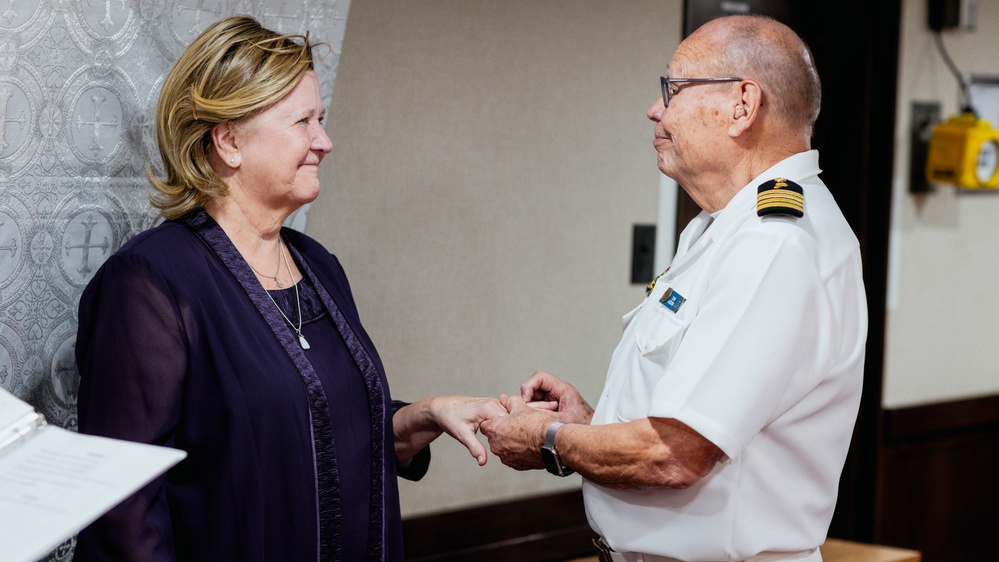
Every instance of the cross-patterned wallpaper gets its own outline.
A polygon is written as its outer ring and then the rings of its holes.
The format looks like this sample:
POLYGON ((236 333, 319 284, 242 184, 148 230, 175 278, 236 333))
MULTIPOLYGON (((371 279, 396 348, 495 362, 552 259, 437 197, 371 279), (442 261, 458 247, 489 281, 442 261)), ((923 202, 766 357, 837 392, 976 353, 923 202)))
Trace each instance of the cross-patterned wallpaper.
MULTIPOLYGON (((128 239, 160 221, 148 201, 147 165, 160 172, 154 129, 155 108, 162 79, 184 47, 209 24, 226 15, 251 14, 272 30, 288 33, 305 33, 332 46, 332 53, 317 62, 324 103, 329 106, 350 0, 0 0, 0 385, 44 413, 49 422, 75 430, 78 377, 75 366, 76 308, 80 293, 101 263, 128 239)), ((52 556, 57 561, 71 557, 72 540, 52 556)), ((304 228, 305 212, 292 219, 295 227, 304 228)))

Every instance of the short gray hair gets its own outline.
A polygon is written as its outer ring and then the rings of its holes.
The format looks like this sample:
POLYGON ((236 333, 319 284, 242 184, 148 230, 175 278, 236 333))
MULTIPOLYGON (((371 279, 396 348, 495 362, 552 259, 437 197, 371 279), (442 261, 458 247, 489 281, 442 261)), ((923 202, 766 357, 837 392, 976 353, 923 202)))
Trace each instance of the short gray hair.
POLYGON ((764 98, 777 116, 791 125, 805 127, 811 132, 820 112, 821 100, 821 84, 810 49, 795 32, 783 24, 765 16, 742 16, 730 18, 724 43, 719 46, 721 52, 719 62, 724 72, 760 83, 764 93, 764 98))

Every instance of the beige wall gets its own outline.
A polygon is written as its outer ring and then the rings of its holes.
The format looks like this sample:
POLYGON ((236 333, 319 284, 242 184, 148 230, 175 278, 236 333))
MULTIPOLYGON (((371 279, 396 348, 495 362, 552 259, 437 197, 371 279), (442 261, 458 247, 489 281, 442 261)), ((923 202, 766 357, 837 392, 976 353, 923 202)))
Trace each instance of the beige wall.
MULTIPOLYGON (((473 2, 463 0, 352 1, 328 125, 335 149, 323 166, 323 193, 309 212, 308 232, 336 252, 346 268, 363 321, 386 365, 395 398, 405 399, 448 393, 491 396, 514 392, 535 369, 547 369, 577 384, 594 405, 620 331, 620 317, 644 297, 644 287, 629 284, 632 224, 656 222, 659 177, 646 109, 659 95, 658 79, 681 34, 681 1, 649 0, 623 2, 556 0, 473 2)), ((541 472, 516 473, 492 457, 483 469, 456 443, 444 438, 434 445, 432 471, 421 483, 402 483, 403 515, 422 514, 578 487, 578 476, 561 480, 541 472)))
MULTIPOLYGON (((908 194, 909 136, 910 107, 913 101, 940 101, 943 117, 953 116, 959 109, 958 85, 941 57, 926 24, 926 1, 904 0, 896 136, 892 256, 890 268, 884 404, 889 407, 919 404, 999 392, 999 359, 994 342, 999 338, 999 293, 996 289, 999 272, 999 193, 976 194, 960 193, 943 185, 930 195, 918 196, 908 194)), ((978 26, 974 32, 944 32, 943 42, 961 72, 999 76, 999 0, 983 0, 978 3, 978 26)))

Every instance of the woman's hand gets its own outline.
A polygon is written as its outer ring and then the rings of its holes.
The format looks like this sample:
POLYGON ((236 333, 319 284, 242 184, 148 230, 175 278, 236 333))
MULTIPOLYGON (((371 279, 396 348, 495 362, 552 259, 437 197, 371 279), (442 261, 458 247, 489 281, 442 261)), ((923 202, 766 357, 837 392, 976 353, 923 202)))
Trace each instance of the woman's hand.
POLYGON ((486 464, 488 456, 485 446, 478 440, 477 435, 480 424, 485 420, 507 415, 507 409, 496 398, 482 398, 450 395, 425 398, 397 410, 393 418, 396 456, 399 463, 408 460, 442 434, 446 433, 462 443, 481 466, 486 464))

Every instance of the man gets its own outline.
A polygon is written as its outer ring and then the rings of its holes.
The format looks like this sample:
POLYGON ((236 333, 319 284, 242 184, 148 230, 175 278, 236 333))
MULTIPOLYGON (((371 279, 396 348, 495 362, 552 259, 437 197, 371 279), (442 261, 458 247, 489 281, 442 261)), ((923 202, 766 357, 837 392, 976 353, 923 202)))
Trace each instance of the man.
POLYGON ((482 423, 492 451, 508 465, 521 470, 545 467, 556 474, 580 472, 588 520, 609 547, 603 557, 626 561, 821 560, 819 550, 828 529, 860 399, 867 326, 867 315, 858 242, 819 175, 817 151, 810 150, 810 138, 820 105, 820 84, 809 49, 793 31, 772 19, 736 15, 707 22, 678 46, 662 79, 663 97, 649 108, 660 171, 676 180, 703 210, 682 232, 672 266, 652 283, 646 299, 624 318, 624 335, 612 357, 602 395, 594 412, 572 385, 539 371, 521 387, 521 396, 502 397, 511 415, 482 423), (528 402, 557 401, 556 411, 535 410, 528 402))

